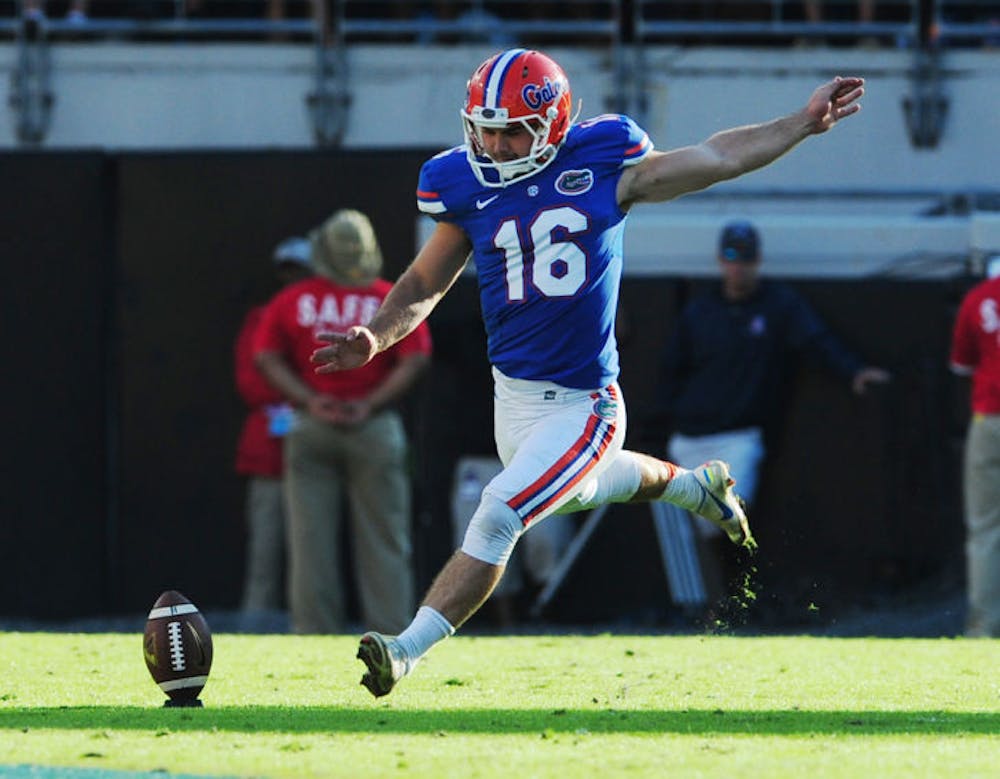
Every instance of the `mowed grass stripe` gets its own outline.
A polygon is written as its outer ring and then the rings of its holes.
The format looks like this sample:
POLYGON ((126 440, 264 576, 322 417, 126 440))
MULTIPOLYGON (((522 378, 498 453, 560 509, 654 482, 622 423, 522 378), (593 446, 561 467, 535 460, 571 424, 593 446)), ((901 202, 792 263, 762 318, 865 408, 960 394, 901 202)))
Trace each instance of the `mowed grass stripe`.
POLYGON ((440 646, 389 698, 374 700, 358 684, 362 666, 354 657, 356 636, 322 637, 215 635, 215 663, 203 696, 205 709, 163 709, 164 698, 143 666, 140 634, 76 634, 0 633, 0 747, 6 763, 241 776, 349 776, 363 768, 366 776, 508 776, 515 769, 525 776, 660 775, 667 765, 688 775, 783 776, 820 768, 825 776, 930 776, 934 775, 993 776, 1000 757, 1000 642, 954 639, 830 639, 806 637, 651 636, 457 637, 440 646))

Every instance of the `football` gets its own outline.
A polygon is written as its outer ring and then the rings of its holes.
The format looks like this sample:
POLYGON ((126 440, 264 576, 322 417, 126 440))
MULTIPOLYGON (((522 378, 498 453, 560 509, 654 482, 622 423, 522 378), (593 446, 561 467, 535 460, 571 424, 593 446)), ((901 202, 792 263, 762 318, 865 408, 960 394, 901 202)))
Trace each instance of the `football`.
POLYGON ((150 611, 144 628, 143 651, 146 665, 154 680, 169 699, 165 705, 200 705, 198 698, 207 681, 213 658, 212 638, 207 622, 196 606, 181 593, 171 590, 161 594, 150 611))

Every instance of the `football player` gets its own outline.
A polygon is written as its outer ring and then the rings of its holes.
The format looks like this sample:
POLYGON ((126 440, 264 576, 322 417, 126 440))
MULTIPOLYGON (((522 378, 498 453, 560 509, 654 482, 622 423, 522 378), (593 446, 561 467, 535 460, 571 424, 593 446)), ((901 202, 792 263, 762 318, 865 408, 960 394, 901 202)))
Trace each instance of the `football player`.
POLYGON ((367 666, 361 683, 375 696, 387 695, 433 645, 449 636, 480 607, 497 583, 518 537, 553 513, 578 511, 611 502, 669 501, 717 523, 734 543, 754 546, 745 513, 726 464, 715 459, 691 471, 644 454, 624 450, 625 408, 616 380, 619 366, 614 326, 622 267, 622 239, 628 211, 636 203, 665 201, 766 166, 811 135, 820 134, 859 110, 863 79, 838 77, 818 87, 801 110, 769 122, 721 131, 697 145, 657 152, 646 133, 627 116, 607 114, 575 124, 569 80, 556 62, 541 52, 516 47, 490 57, 473 72, 461 114, 466 143, 434 156, 421 167, 417 196, 419 210, 437 220, 434 231, 367 326, 319 336, 326 344, 312 355, 319 372, 357 368, 408 334, 429 315, 471 258, 477 273, 495 387, 495 439, 504 470, 486 485, 462 544, 435 579, 411 624, 396 637, 370 632, 362 636, 358 656, 367 666))

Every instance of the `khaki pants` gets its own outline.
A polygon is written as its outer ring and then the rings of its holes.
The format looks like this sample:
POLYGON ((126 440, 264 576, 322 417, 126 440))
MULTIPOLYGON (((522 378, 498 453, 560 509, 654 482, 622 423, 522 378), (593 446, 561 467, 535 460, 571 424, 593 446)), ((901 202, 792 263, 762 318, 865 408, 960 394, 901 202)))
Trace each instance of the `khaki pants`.
POLYGON ((401 419, 396 411, 380 412, 355 429, 336 427, 301 413, 285 444, 285 486, 288 505, 289 599, 293 631, 300 633, 340 633, 345 631, 345 596, 341 549, 341 504, 344 491, 348 496, 355 580, 365 629, 396 634, 408 624, 414 612, 414 576, 412 566, 411 513, 406 437, 401 419))
POLYGON ((1000 637, 1000 415, 976 415, 970 424, 965 446, 964 485, 968 606, 967 635, 1000 637))
POLYGON ((256 476, 248 480, 246 498, 246 514, 248 535, 245 576, 241 608, 248 612, 277 610, 282 608, 284 599, 285 540, 284 499, 281 479, 256 476))

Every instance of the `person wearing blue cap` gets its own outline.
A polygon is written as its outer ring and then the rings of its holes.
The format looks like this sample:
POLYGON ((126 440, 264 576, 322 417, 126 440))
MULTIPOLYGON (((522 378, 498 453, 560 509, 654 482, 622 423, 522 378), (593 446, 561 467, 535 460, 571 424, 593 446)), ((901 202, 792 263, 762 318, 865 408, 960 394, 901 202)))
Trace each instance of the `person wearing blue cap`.
MULTIPOLYGON (((890 381, 890 374, 882 368, 869 366, 834 335, 808 303, 786 283, 761 277, 762 245, 757 228, 747 220, 726 223, 720 231, 717 258, 721 279, 710 291, 691 300, 682 311, 664 350, 660 399, 672 432, 666 449, 672 461, 686 468, 704 461, 706 454, 727 461, 746 501, 752 508, 765 455, 765 434, 781 416, 781 388, 791 356, 804 353, 817 359, 861 396, 871 385, 890 381)), ((706 571, 707 589, 716 596, 725 595, 725 575, 721 569, 706 571)), ((703 543, 712 548, 718 536, 715 526, 697 517, 695 526, 703 543)), ((722 559, 723 549, 702 556, 709 565, 722 559)))

